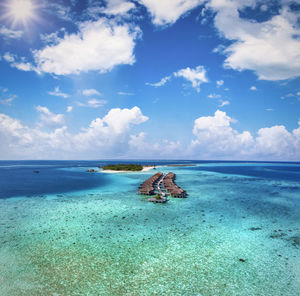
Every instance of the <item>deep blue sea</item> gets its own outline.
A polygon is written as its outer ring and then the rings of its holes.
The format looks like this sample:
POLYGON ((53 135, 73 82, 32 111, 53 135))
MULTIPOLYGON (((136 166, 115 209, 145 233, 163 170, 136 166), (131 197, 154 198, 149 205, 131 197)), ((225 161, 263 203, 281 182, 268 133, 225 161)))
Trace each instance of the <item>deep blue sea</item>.
POLYGON ((0 161, 0 296, 27 295, 178 295, 218 296, 251 295, 255 296, 300 295, 300 163, 196 161, 139 161, 0 161), (153 204, 137 194, 138 185, 158 171, 176 173, 176 183, 189 193, 186 199, 169 198, 167 204, 153 204), (89 173, 85 171, 107 163, 129 163, 154 164, 158 167, 147 172, 110 173, 89 173), (194 166, 174 167, 168 164, 195 164, 194 166))

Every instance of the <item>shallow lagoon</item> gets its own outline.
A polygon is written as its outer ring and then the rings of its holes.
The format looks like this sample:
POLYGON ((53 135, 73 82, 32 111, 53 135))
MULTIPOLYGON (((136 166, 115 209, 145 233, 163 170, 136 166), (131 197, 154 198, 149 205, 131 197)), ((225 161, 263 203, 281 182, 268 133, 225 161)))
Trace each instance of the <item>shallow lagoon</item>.
POLYGON ((2 295, 206 295, 300 295, 300 164, 212 163, 198 163, 196 167, 161 167, 162 172, 174 171, 177 175, 177 184, 184 188, 189 194, 187 199, 170 199, 167 204, 151 204, 136 194, 138 184, 156 172, 111 174, 99 173, 95 174, 85 173, 86 169, 97 165, 93 162, 53 163, 17 164, 12 168, 9 163, 1 164, 0 172, 2 179, 0 190, 0 280, 2 295), (24 173, 13 179, 2 180, 14 170, 24 173), (21 183, 25 180, 31 184, 31 191, 24 191, 21 183), (31 173, 34 168, 41 170, 39 174, 31 173))

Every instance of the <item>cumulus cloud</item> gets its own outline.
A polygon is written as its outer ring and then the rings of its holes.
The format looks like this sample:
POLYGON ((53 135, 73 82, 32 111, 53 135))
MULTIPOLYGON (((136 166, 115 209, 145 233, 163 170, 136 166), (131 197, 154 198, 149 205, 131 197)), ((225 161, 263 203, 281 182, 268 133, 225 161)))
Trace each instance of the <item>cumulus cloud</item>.
POLYGON ((130 130, 133 125, 138 125, 148 120, 148 117, 144 116, 138 107, 134 107, 131 109, 122 109, 118 108, 112 109, 102 118, 97 118, 91 122, 88 128, 77 134, 72 137, 76 148, 82 151, 93 150, 99 150, 98 155, 102 151, 105 153, 111 153, 111 155, 122 153, 128 149, 128 144, 130 140, 130 130))
POLYGON ((63 38, 56 37, 55 44, 48 45, 43 49, 34 51, 34 59, 40 72, 44 72, 59 75, 77 74, 81 72, 95 71, 106 72, 118 65, 125 64, 132 65, 135 61, 133 50, 135 46, 135 40, 138 36, 140 32, 139 27, 132 27, 128 24, 119 24, 111 20, 102 18, 94 22, 88 21, 79 24, 79 29, 77 33, 71 34, 65 34, 63 38))
POLYGON ((48 94, 54 96, 63 97, 61 98, 66 98, 70 97, 70 95, 65 93, 61 92, 59 87, 57 87, 59 86, 55 87, 54 91, 49 91, 48 94))
POLYGON ((145 6, 151 14, 153 23, 159 26, 171 24, 175 23, 181 16, 191 10, 205 2, 204 0, 162 0, 164 1, 158 0, 139 0, 139 3, 145 6))
POLYGON ((300 153, 295 150, 297 148, 299 152, 300 147, 296 144, 299 143, 300 138, 298 137, 299 135, 300 128, 296 129, 291 133, 287 131, 285 127, 281 125, 282 126, 275 126, 268 128, 263 128, 259 129, 257 138, 256 139, 256 149, 259 154, 263 156, 268 156, 272 155, 282 157, 289 159, 295 155, 300 153), (296 135, 298 131, 298 136, 296 135))
MULTIPOLYGON (((130 133, 133 125, 138 125, 148 120, 148 117, 144 116, 138 106, 131 109, 112 109, 102 118, 97 118, 91 122, 89 126, 77 133, 69 133, 67 126, 61 126, 53 130, 45 132, 39 127, 32 128, 24 125, 18 120, 4 114, 0 114, 0 155, 5 158, 15 159, 18 158, 39 158, 43 159, 60 157, 69 159, 86 157, 87 154, 91 158, 99 158, 109 156, 123 155, 129 150, 130 133)), ((46 107, 38 106, 37 110, 47 116, 52 114, 46 107)))
POLYGON ((231 127, 231 123, 235 121, 228 116, 224 111, 217 110, 213 116, 201 117, 195 120, 194 124, 193 133, 196 137, 196 139, 192 141, 192 149, 200 151, 207 157, 211 155, 218 157, 222 157, 231 156, 238 152, 242 154, 246 152, 249 147, 254 142, 252 135, 247 131, 239 133, 231 127))
POLYGON ((204 67, 199 65, 194 69, 192 69, 188 67, 184 69, 182 69, 174 73, 175 77, 181 77, 187 80, 192 83, 192 87, 196 89, 198 93, 199 91, 200 93, 200 85, 203 83, 209 82, 206 76, 206 71, 204 67))
POLYGON ((257 90, 256 86, 252 86, 251 85, 250 90, 255 91, 257 90))
POLYGON ((239 132, 231 127, 235 121, 223 111, 217 110, 213 116, 203 116, 195 120, 193 131, 195 138, 192 142, 190 148, 190 154, 194 156, 201 155, 197 158, 210 159, 214 158, 223 159, 277 160, 300 160, 300 120, 297 128, 290 132, 282 125, 262 128, 258 130, 256 137, 251 135, 249 131, 239 132))
POLYGON ((2 25, 0 28, 0 36, 3 36, 4 38, 11 39, 19 39, 23 36, 24 32, 20 30, 14 30, 6 27, 2 25))
MULTIPOLYGON (((161 140, 153 144, 145 132, 141 132, 137 134, 132 134, 132 127, 149 120, 137 106, 130 109, 112 109, 102 118, 97 118, 91 121, 90 125, 77 133, 70 133, 62 121, 54 128, 45 132, 42 126, 37 125, 33 128, 24 125, 18 120, 0 113, 0 155, 6 159, 27 158, 70 158, 81 158, 87 155, 91 158, 115 156, 139 157, 152 158, 156 156, 160 158, 171 158, 175 156, 179 158, 206 159, 235 159, 258 160, 300 160, 300 118, 298 123, 298 127, 291 131, 287 130, 285 126, 279 125, 261 128, 254 136, 248 131, 238 131, 232 127, 236 121, 224 112, 217 109, 213 116, 201 116, 195 120, 193 130, 194 138, 189 146, 183 146, 179 141, 161 140)), ((44 115, 50 117, 54 115, 45 107, 40 106, 36 108, 44 115)))
POLYGON ((37 106, 36 109, 40 114, 40 119, 45 126, 49 127, 53 127, 62 126, 64 123, 64 115, 62 114, 55 114, 50 111, 47 107, 41 106, 37 106))
POLYGON ((300 32, 297 14, 291 11, 288 7, 283 5, 280 10, 279 14, 273 16, 267 20, 260 22, 239 17, 241 12, 247 7, 254 8, 258 2, 254 0, 250 1, 226 0, 221 1, 217 0, 212 0, 207 4, 216 14, 214 20, 215 26, 226 39, 233 41, 231 45, 225 48, 222 52, 227 56, 224 65, 225 67, 234 69, 239 71, 246 70, 253 70, 260 79, 269 80, 281 80, 294 78, 300 75, 300 42, 299 37, 300 32))

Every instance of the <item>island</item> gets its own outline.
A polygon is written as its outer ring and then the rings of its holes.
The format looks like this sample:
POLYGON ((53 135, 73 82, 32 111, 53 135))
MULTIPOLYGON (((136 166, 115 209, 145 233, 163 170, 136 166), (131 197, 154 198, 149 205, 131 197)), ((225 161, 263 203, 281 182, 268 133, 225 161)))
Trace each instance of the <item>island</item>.
POLYGON ((143 166, 139 164, 113 164, 111 165, 106 165, 101 168, 105 171, 107 170, 112 171, 141 171, 143 170, 143 166))

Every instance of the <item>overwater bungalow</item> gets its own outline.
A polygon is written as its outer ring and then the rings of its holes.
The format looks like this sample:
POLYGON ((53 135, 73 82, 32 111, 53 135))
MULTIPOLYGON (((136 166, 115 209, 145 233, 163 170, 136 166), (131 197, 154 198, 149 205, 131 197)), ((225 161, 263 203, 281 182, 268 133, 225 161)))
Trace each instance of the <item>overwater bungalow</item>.
POLYGON ((180 198, 185 198, 187 195, 185 191, 175 184, 175 180, 176 176, 174 173, 170 172, 165 176, 163 180, 163 184, 168 193, 173 197, 180 198))
POLYGON ((144 195, 154 195, 155 193, 155 189, 154 187, 162 177, 164 175, 160 172, 157 173, 145 181, 139 186, 138 193, 144 195))

